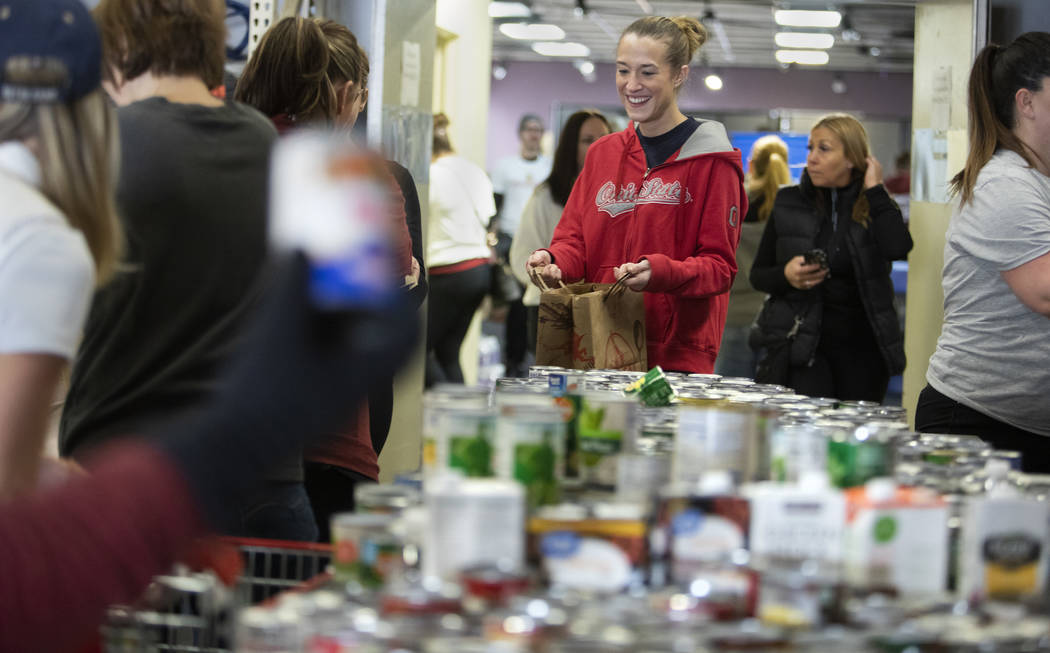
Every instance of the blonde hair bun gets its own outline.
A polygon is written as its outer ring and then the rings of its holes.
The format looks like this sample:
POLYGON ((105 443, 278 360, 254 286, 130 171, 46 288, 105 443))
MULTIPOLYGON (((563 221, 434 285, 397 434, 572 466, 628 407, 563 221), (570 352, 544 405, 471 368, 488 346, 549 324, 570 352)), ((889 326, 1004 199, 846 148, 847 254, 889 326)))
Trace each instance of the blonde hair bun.
POLYGON ((677 16, 670 19, 683 33, 688 41, 689 60, 691 61, 696 52, 706 43, 708 36, 707 30, 697 18, 690 16, 677 16))

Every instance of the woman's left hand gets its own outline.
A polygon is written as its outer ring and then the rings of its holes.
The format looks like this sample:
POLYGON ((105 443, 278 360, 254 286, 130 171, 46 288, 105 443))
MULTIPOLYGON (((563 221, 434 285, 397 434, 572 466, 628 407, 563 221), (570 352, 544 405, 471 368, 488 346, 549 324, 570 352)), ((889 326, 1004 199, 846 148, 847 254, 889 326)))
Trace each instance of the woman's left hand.
POLYGON ((623 285, 632 290, 637 291, 643 291, 649 282, 651 277, 651 267, 648 259, 644 259, 637 263, 626 263, 613 269, 615 279, 621 279, 625 274, 630 276, 623 281, 623 285))
POLYGON ((869 155, 866 160, 867 164, 864 180, 864 190, 870 189, 883 183, 882 167, 878 160, 873 156, 869 155))

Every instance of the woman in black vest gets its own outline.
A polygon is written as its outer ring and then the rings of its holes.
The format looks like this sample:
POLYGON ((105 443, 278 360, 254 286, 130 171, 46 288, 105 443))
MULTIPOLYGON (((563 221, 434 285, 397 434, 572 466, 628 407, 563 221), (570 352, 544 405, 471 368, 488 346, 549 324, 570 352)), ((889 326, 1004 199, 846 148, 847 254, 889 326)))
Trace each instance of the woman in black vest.
POLYGON ((779 191, 749 277, 753 287, 771 294, 759 320, 765 355, 759 364, 758 379, 783 383, 804 394, 854 400, 882 401, 891 375, 902 372, 905 362, 902 335, 893 302, 894 292, 890 277, 891 261, 904 258, 913 245, 900 211, 883 186, 881 165, 870 153, 866 131, 856 119, 843 113, 822 117, 810 132, 808 161, 799 184, 779 191))

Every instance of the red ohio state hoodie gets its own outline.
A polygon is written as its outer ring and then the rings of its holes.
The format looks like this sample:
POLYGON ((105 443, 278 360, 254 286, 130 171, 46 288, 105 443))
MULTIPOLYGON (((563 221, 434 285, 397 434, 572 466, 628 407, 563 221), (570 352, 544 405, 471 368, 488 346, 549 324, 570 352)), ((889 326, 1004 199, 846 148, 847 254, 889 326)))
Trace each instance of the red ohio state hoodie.
POLYGON ((709 374, 713 369, 726 319, 729 291, 737 270, 735 255, 742 220, 747 210, 741 154, 731 146, 722 124, 704 120, 680 150, 666 162, 650 169, 632 123, 623 131, 603 137, 589 148, 584 167, 574 187, 548 250, 566 279, 603 283, 615 282, 613 267, 647 258, 651 267, 651 279, 645 290, 645 302, 648 364, 670 370, 709 374))

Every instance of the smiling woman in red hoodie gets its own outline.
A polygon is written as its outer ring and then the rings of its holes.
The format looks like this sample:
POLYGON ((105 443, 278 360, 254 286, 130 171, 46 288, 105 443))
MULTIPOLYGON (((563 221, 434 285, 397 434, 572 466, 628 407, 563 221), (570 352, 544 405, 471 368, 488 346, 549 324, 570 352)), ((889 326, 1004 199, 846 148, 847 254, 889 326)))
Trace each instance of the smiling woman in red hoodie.
POLYGON ((627 288, 645 293, 648 362, 670 370, 711 373, 725 323, 729 290, 737 270, 735 254, 741 220, 747 209, 740 152, 732 148, 722 124, 712 121, 699 121, 684 115, 677 105, 677 94, 688 77, 689 62, 706 39, 706 31, 695 18, 649 16, 633 22, 621 36, 617 51, 616 86, 631 123, 625 130, 599 139, 590 150, 549 248, 535 251, 525 264, 531 274, 539 274, 547 283, 568 280, 608 283, 624 277, 627 288))

